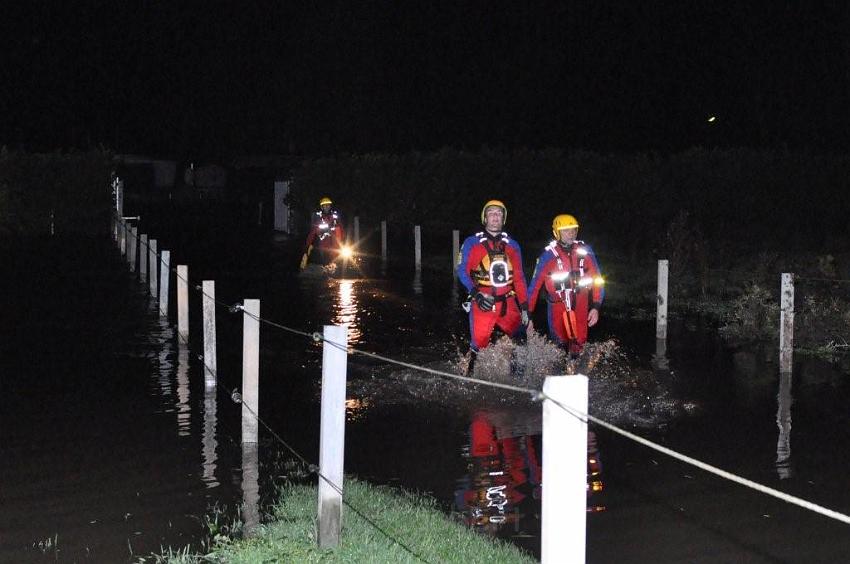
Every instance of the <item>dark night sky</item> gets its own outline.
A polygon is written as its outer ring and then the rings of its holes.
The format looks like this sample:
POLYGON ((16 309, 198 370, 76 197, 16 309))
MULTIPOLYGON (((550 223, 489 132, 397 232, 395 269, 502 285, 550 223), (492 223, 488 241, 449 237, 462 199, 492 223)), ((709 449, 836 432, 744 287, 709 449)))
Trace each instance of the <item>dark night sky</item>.
POLYGON ((132 3, 117 1, 54 6, 54 2, 22 3, 6 10, 0 25, 3 63, 0 67, 0 144, 28 150, 83 149, 100 143, 117 151, 173 155, 272 153, 326 154, 340 152, 431 150, 447 145, 475 150, 482 146, 583 148, 606 151, 675 151, 695 145, 776 147, 819 151, 848 151, 850 141, 850 9, 847 2, 631 2, 602 0, 583 2, 435 2, 219 3, 202 11, 184 2, 132 3))

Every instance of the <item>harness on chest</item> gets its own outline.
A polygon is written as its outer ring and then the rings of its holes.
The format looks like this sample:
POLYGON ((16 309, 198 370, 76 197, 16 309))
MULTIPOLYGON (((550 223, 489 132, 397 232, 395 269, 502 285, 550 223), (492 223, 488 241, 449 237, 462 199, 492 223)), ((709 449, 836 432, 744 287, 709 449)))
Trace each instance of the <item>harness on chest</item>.
POLYGON ((487 254, 481 261, 476 269, 471 272, 471 276, 476 285, 497 288, 508 286, 513 283, 513 270, 511 262, 506 252, 504 241, 498 241, 494 243, 484 238, 481 242, 485 247, 487 254))
POLYGON ((316 224, 318 241, 322 241, 329 237, 333 234, 333 231, 336 227, 338 219, 338 214, 334 212, 328 216, 321 215, 321 212, 317 212, 317 222, 316 224))
POLYGON ((564 303, 568 312, 573 309, 575 295, 578 290, 587 289, 593 284, 593 277, 586 276, 585 269, 586 249, 580 246, 572 245, 567 252, 567 258, 570 265, 565 265, 562 256, 554 246, 550 247, 550 251, 554 254, 558 268, 549 274, 555 296, 564 303))

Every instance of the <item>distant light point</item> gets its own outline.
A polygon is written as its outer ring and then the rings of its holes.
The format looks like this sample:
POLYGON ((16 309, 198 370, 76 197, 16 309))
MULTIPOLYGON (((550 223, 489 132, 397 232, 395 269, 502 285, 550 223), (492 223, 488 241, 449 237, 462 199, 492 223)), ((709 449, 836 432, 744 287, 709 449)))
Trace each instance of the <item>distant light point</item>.
POLYGON ((716 118, 716 116, 711 116, 706 120, 710 123, 715 122, 716 118))

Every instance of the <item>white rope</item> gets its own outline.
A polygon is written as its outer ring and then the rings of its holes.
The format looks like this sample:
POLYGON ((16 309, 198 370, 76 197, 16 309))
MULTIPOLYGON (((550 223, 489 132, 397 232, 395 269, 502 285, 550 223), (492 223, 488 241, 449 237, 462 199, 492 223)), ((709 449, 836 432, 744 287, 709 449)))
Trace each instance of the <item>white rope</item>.
MULTIPOLYGON (((430 374, 528 394, 535 400, 547 399, 570 414, 585 422, 589 421, 656 451, 720 477, 789 503, 850 525, 850 516, 830 509, 731 473, 653 442, 591 415, 578 412, 561 404, 545 395, 542 391, 466 377, 397 360, 374 353, 349 347, 348 352, 369 357, 389 363, 430 374)), ((322 341, 339 348, 347 348, 326 340, 318 332, 308 333, 244 312, 259 321, 299 335, 311 337, 317 341, 322 341)), ((220 305, 227 305, 216 302, 220 305)))
POLYGON ((850 525, 850 516, 769 487, 731 473, 653 442, 588 414, 583 414, 565 406, 546 396, 551 401, 575 417, 583 421, 590 421, 634 441, 675 459, 692 465, 705 471, 765 494, 850 525))

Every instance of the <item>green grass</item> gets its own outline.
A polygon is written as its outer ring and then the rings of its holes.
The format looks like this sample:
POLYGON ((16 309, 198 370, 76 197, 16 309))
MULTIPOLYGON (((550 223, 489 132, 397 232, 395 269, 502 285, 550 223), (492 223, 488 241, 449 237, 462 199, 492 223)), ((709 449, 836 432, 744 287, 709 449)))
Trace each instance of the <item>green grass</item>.
POLYGON ((345 484, 345 502, 340 546, 334 549, 320 550, 317 545, 315 529, 317 488, 308 486, 288 486, 281 491, 279 500, 267 522, 259 527, 250 538, 234 540, 220 535, 208 555, 194 555, 181 551, 168 551, 156 557, 157 561, 180 563, 213 562, 217 563, 314 562, 332 563, 339 562, 397 563, 408 562, 461 562, 465 563, 488 562, 536 562, 530 556, 511 544, 490 538, 448 518, 437 506, 434 499, 386 487, 377 487, 348 478, 345 484))

